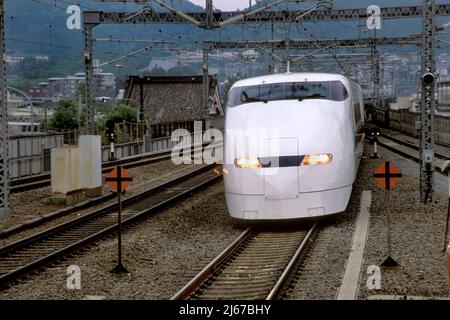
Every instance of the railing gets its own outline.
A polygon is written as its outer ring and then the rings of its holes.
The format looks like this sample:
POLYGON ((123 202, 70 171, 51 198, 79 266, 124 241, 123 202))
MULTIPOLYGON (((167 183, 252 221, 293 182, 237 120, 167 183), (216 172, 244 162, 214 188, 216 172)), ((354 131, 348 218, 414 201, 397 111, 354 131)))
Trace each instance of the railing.
MULTIPOLYGON (((130 143, 142 140, 143 134, 144 136, 143 124, 122 122, 124 123, 116 123, 115 125, 116 143, 120 144, 125 143, 130 143)), ((56 133, 64 135, 64 143, 68 145, 78 145, 78 137, 81 135, 85 135, 89 134, 87 129, 71 129, 56 133)), ((104 134, 105 130, 103 129, 95 128, 94 135, 100 135, 102 138, 102 144, 107 144, 108 142, 104 134)))
MULTIPOLYGON (((175 147, 179 143, 176 141, 172 141, 170 136, 152 139, 148 136, 144 136, 144 141, 136 141, 127 143, 117 144, 115 146, 115 155, 118 159, 145 153, 162 151, 166 150, 170 150, 175 147)), ((110 145, 104 145, 102 148, 102 160, 107 161, 109 157, 110 149, 110 145)), ((184 140, 186 136, 190 136, 192 141, 194 141, 194 132, 184 136, 181 136, 184 140)), ((203 135, 203 131, 202 133, 198 133, 199 135, 203 135)))
MULTIPOLYGON (((144 146, 142 141, 134 141, 136 142, 132 142, 120 144, 115 145, 115 155, 117 159, 120 159, 126 157, 137 155, 144 153, 144 146)), ((103 145, 102 148, 102 161, 104 162, 108 161, 108 160, 110 156, 110 145, 103 145)))

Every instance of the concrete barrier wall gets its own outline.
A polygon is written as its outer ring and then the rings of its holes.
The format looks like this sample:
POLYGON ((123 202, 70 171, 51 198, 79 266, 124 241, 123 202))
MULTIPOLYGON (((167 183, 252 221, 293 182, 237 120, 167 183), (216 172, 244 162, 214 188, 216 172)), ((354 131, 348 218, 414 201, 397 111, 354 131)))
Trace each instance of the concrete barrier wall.
MULTIPOLYGON (((10 142, 10 154, 11 178, 18 178, 42 173, 50 171, 50 165, 51 159, 50 150, 53 148, 60 148, 64 146, 64 139, 63 135, 51 135, 47 136, 23 137, 12 139, 10 142)), ((139 141, 115 145, 115 154, 118 159, 137 155, 145 153, 162 151, 171 149, 178 143, 171 141, 171 136, 155 139, 145 139, 145 144, 143 141, 139 141)), ((110 146, 102 146, 101 156, 103 162, 108 161, 110 152, 110 146)), ((194 134, 191 134, 191 141, 194 141, 194 134)))
POLYGON ((50 149, 55 148, 63 147, 63 135, 49 135, 47 136, 35 136, 15 138, 11 139, 9 145, 10 169, 10 174, 11 178, 17 178, 41 173, 50 169, 50 149))

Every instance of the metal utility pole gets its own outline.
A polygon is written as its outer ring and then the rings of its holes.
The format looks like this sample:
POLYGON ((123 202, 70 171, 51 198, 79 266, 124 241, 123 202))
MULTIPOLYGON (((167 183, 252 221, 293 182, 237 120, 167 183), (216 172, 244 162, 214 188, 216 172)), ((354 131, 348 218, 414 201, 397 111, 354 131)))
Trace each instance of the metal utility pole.
MULTIPOLYGON (((272 46, 271 53, 271 63, 269 73, 271 74, 275 73, 275 65, 274 54, 274 50, 272 46)), ((274 23, 272 20, 271 27, 271 39, 273 42, 274 38, 274 23)))
MULTIPOLYGON (((373 92, 373 96, 374 102, 372 106, 372 111, 371 109, 372 117, 376 112, 376 108, 380 107, 380 57, 376 29, 374 29, 373 38, 373 43, 371 48, 372 70, 372 74, 373 92)), ((384 110, 385 114, 389 111, 384 110)))
POLYGON ((93 93, 94 87, 93 78, 94 74, 93 59, 93 43, 92 30, 95 25, 84 23, 85 46, 85 50, 84 54, 85 64, 86 90, 86 119, 87 117, 86 126, 89 135, 95 134, 95 127, 94 102, 94 98, 93 93))
POLYGON ((203 51, 203 101, 204 115, 207 119, 209 117, 210 103, 210 93, 209 72, 209 54, 211 50, 210 48, 206 47, 205 47, 203 51))
POLYGON ((9 167, 9 156, 8 151, 9 147, 8 126, 8 114, 6 90, 6 67, 4 59, 5 48, 4 37, 5 39, 4 28, 4 15, 3 0, 0 0, 0 105, 1 109, 0 116, 0 157, 1 155, 0 164, 0 218, 10 218, 10 198, 9 167))
POLYGON ((81 94, 78 98, 77 115, 77 120, 78 132, 81 132, 81 120, 82 104, 82 99, 81 94))
POLYGON ((139 104, 138 125, 139 131, 138 139, 144 139, 144 78, 141 76, 139 80, 140 95, 139 104))
POLYGON ((213 0, 206 0, 206 29, 212 29, 214 28, 214 24, 213 7, 213 0))
POLYGON ((374 42, 372 48, 372 71, 373 93, 373 98, 374 100, 371 112, 373 116, 376 112, 376 109, 380 107, 380 60, 379 49, 377 45, 377 42, 374 38, 374 42))
POLYGON ((423 0, 423 19, 422 23, 423 29, 422 52, 422 74, 421 97, 421 133, 420 146, 421 164, 420 181, 421 199, 423 203, 429 203, 433 201, 434 193, 434 160, 435 156, 434 145, 435 141, 434 132, 435 108, 435 81, 436 77, 435 62, 435 48, 434 44, 435 26, 434 22, 435 18, 435 0, 423 0))

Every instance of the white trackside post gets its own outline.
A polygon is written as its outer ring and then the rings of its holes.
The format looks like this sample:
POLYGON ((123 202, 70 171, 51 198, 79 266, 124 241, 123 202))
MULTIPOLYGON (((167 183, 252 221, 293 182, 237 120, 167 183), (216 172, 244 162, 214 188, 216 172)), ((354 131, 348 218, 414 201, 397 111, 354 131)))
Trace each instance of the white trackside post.
POLYGON ((377 140, 375 140, 374 145, 374 157, 377 158, 378 156, 378 144, 377 140))
POLYGON ((114 142, 111 142, 110 156, 111 160, 114 160, 115 158, 115 149, 114 142))

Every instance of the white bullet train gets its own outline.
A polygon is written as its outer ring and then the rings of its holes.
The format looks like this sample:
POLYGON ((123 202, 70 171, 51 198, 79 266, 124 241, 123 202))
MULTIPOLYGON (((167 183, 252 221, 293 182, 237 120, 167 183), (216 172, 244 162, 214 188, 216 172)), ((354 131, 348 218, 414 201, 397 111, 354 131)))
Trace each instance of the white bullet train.
POLYGON ((288 73, 265 76, 238 81, 230 90, 225 123, 225 139, 224 180, 228 210, 233 219, 248 221, 266 221, 315 219, 344 212, 348 204, 363 152, 365 124, 363 98, 361 86, 344 76, 336 74, 314 73, 288 73))

